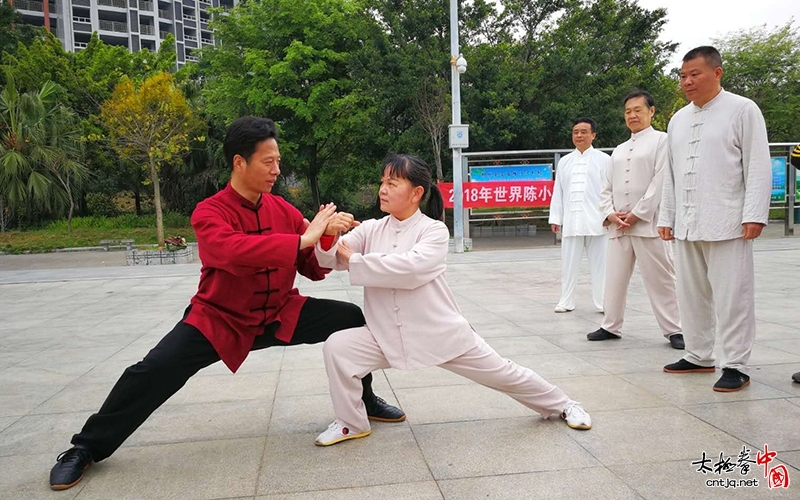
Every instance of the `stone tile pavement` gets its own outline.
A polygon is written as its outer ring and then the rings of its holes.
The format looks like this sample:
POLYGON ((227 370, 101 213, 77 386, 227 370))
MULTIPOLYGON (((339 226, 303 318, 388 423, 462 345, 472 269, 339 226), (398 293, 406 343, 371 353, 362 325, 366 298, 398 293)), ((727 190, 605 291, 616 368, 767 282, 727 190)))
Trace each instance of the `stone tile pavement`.
MULTIPOLYGON (((90 413, 97 409, 123 369, 141 358, 180 317, 198 282, 199 265, 136 268, 114 267, 0 271, 0 499, 258 499, 262 500, 395 499, 663 499, 800 498, 800 385, 790 382, 791 373, 800 370, 800 311, 796 284, 800 281, 800 239, 764 239, 756 243, 758 337, 752 359, 752 385, 744 391, 725 395, 710 390, 718 374, 667 375, 660 368, 680 356, 661 338, 638 276, 633 278, 623 341, 588 343, 584 334, 596 328, 601 316, 590 309, 588 272, 581 273, 576 312, 556 316, 552 310, 559 296, 559 252, 557 248, 487 251, 451 256, 447 276, 467 318, 498 352, 537 371, 586 406, 594 420, 593 431, 571 431, 560 420, 546 421, 509 398, 436 368, 413 373, 391 370, 376 373, 376 392, 408 413, 407 423, 374 425, 371 437, 326 448, 315 447, 312 440, 333 418, 320 346, 275 348, 253 353, 235 376, 219 364, 202 371, 145 423, 113 457, 90 468, 84 481, 70 491, 51 492, 47 485, 48 470, 90 413), (713 468, 721 453, 735 464, 743 446, 755 453, 767 444, 790 474, 790 489, 768 489, 762 465, 751 464, 749 473, 700 473, 692 463, 706 456, 713 468), (729 489, 706 486, 708 479, 758 479, 759 487, 729 489)), ((349 286, 345 274, 334 273, 321 283, 299 282, 305 294, 362 303, 360 290, 349 286)))

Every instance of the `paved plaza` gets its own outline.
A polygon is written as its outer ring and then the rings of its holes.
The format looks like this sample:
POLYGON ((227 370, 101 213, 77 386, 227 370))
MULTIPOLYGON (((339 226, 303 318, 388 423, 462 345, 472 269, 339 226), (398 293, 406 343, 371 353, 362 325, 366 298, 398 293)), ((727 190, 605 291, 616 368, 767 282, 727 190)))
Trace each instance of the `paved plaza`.
MULTIPOLYGON (((598 327, 601 315, 592 311, 586 260, 577 289, 578 308, 570 314, 553 314, 560 292, 560 260, 558 247, 473 252, 449 256, 448 279, 468 320, 502 355, 531 368, 583 403, 594 419, 592 431, 572 431, 561 420, 547 420, 505 396, 437 368, 416 372, 389 370, 375 373, 375 392, 408 413, 406 423, 374 423, 372 436, 326 448, 314 447, 314 438, 333 418, 320 346, 279 347, 253 353, 234 376, 220 363, 202 371, 159 410, 109 459, 91 467, 82 483, 67 491, 51 492, 46 481, 57 454, 69 447, 70 437, 98 407, 124 368, 140 360, 180 317, 198 283, 199 264, 145 268, 101 267, 25 270, 24 257, 0 256, 0 499, 67 499, 90 500, 159 499, 363 500, 374 499, 680 499, 800 499, 800 386, 789 379, 800 367, 800 238, 769 238, 756 241, 758 335, 752 358, 751 385, 740 393, 720 394, 710 389, 720 374, 668 375, 661 366, 680 357, 659 332, 638 274, 632 282, 623 340, 588 343, 584 335, 598 327), (712 470, 723 453, 735 467, 742 448, 763 451, 765 445, 778 454, 768 467, 784 464, 790 478, 790 489, 768 489, 763 465, 739 463, 732 471, 699 473, 703 455, 712 470), (758 479, 759 487, 728 489, 706 485, 710 479, 758 479)), ((299 281, 303 294, 362 303, 361 290, 350 286, 345 273, 332 273, 324 282, 299 281)))

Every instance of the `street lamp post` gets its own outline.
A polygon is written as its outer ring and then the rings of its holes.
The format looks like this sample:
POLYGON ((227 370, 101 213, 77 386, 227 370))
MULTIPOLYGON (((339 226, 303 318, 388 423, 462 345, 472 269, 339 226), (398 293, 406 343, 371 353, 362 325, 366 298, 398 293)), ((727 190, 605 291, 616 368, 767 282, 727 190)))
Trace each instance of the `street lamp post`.
POLYGON ((461 124, 460 77, 466 70, 467 62, 459 52, 458 21, 458 0, 450 0, 451 61, 452 124, 449 129, 449 141, 452 152, 453 162, 454 216, 454 253, 464 253, 464 224, 462 162, 461 152, 463 147, 468 147, 468 126, 461 124))

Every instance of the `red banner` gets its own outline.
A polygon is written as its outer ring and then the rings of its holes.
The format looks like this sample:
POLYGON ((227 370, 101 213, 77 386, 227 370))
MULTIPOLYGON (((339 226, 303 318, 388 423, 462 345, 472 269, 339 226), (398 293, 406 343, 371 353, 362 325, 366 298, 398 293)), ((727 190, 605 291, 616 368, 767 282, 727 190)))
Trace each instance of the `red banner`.
MULTIPOLYGON (((526 207, 545 207, 549 206, 553 193, 554 181, 504 181, 500 182, 463 182, 463 198, 464 208, 526 207)), ((445 208, 454 208, 454 191, 452 183, 439 183, 438 185, 443 195, 445 208)))

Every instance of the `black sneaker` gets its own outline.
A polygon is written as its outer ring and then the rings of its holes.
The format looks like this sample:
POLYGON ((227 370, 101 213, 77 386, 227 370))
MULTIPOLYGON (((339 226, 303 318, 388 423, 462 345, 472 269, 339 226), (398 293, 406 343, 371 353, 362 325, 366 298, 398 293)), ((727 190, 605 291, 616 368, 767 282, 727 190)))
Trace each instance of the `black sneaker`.
POLYGON ((68 489, 80 482, 84 474, 84 470, 94 462, 88 449, 80 446, 76 446, 58 455, 56 463, 51 470, 50 477, 50 487, 54 490, 63 490, 68 489))
POLYGON ((715 372, 715 366, 707 367, 694 364, 684 359, 681 359, 677 362, 664 366, 663 371, 669 373, 711 373, 715 372))
POLYGON ((402 410, 389 404, 380 397, 374 396, 375 397, 364 401, 369 420, 387 422, 401 422, 405 420, 406 416, 402 410))
POLYGON ((792 378, 795 383, 800 383, 800 372, 798 372, 793 374, 792 378))
POLYGON ((683 335, 679 333, 668 336, 669 337, 670 346, 674 349, 683 350, 685 349, 685 344, 683 335))
POLYGON ((614 340, 621 339, 621 335, 616 334, 608 331, 603 328, 599 328, 599 329, 591 333, 587 334, 587 340, 591 341, 614 340))
POLYGON ((737 392, 750 384, 750 377, 736 369, 730 368, 723 368, 723 374, 714 386, 712 390, 719 392, 737 392))

